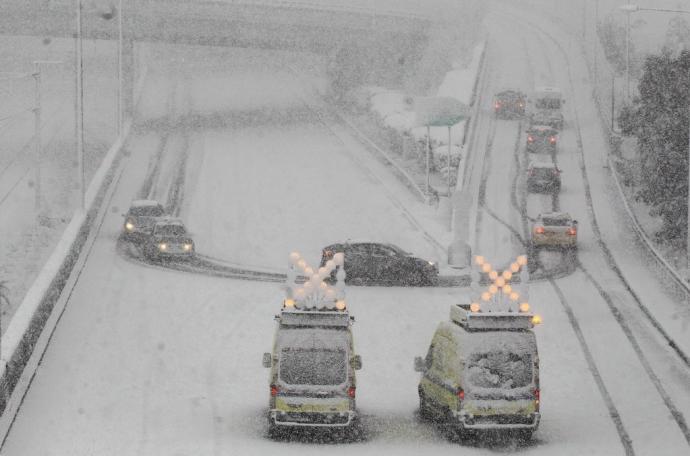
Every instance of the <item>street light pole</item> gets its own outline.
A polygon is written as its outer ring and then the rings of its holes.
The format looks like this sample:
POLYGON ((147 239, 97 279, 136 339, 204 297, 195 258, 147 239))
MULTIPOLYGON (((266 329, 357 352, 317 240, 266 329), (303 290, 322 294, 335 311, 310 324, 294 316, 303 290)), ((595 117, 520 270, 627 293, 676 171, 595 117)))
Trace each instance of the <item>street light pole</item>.
POLYGON ((41 85, 40 64, 36 61, 34 64, 34 71, 33 75, 35 80, 35 105, 34 109, 35 131, 34 135, 35 149, 35 175, 34 179, 35 193, 35 207, 36 215, 39 215, 41 208, 41 161, 42 161, 40 128, 41 120, 41 96, 40 98, 41 85))
POLYGON ((41 95, 42 84, 41 83, 41 64, 59 64, 63 62, 59 61, 37 60, 32 63, 34 63, 34 71, 32 74, 35 80, 35 100, 34 111, 35 129, 34 136, 35 158, 35 211, 38 216, 40 213, 42 202, 42 192, 41 183, 42 179, 41 175, 42 155, 41 124, 41 114, 42 110, 41 95))
POLYGON ((447 172, 447 180, 448 196, 450 199, 451 195, 451 140, 451 127, 449 124, 448 129, 448 153, 447 168, 446 166, 447 172))
POLYGON ((626 98, 629 104, 630 100, 630 48, 630 16, 631 12, 629 10, 626 14, 626 98))
POLYGON ((123 22, 123 8, 122 10, 123 1, 119 0, 118 9, 118 87, 117 130, 118 136, 122 135, 124 114, 123 111, 124 106, 123 97, 123 22))
POLYGON ((85 210, 85 186, 84 163, 84 139, 83 124, 84 120, 83 87, 83 48, 82 25, 82 0, 78 0, 77 5, 77 69, 76 74, 77 82, 76 99, 77 117, 76 129, 77 143, 78 169, 79 201, 79 208, 85 210))

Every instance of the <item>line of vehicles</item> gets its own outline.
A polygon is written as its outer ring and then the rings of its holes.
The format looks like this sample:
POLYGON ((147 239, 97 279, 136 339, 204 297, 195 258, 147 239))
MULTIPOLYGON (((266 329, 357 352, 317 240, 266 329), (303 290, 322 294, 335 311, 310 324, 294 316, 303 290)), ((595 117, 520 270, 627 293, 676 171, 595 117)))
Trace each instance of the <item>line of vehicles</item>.
MULTIPOLYGON (((533 327, 541 320, 529 312, 529 306, 509 284, 511 275, 522 268, 521 280, 525 288, 528 281, 525 256, 500 274, 490 270, 489 275, 495 281, 474 303, 471 298, 450 306, 450 319, 439 324, 432 338, 426 357, 414 359, 415 370, 421 373, 418 389, 420 418, 437 423, 462 438, 484 431, 509 431, 522 440, 529 440, 540 423, 539 357, 533 327)), ((345 301, 344 286, 346 277, 343 252, 336 252, 319 269, 312 269, 298 253, 290 254, 285 295, 280 313, 274 317, 277 323, 271 352, 264 353, 262 363, 269 372, 268 430, 272 439, 294 429, 325 429, 346 432, 358 432, 359 420, 356 399, 357 386, 356 372, 362 368, 362 359, 355 351, 352 329, 354 317, 349 314, 345 301)), ((478 261, 477 265, 487 268, 488 264, 478 261)))
MULTIPOLYGON (((557 196, 561 190, 561 170, 557 164, 559 133, 565 125, 562 107, 565 101, 559 88, 547 86, 535 87, 535 89, 530 97, 518 90, 510 89, 498 92, 494 97, 494 111, 496 119, 518 119, 527 118, 528 127, 525 131, 525 151, 528 157, 526 184, 528 193, 542 193, 557 196)), ((546 212, 538 215, 532 224, 529 241, 532 249, 551 248, 572 250, 577 248, 578 223, 568 212, 546 212)))

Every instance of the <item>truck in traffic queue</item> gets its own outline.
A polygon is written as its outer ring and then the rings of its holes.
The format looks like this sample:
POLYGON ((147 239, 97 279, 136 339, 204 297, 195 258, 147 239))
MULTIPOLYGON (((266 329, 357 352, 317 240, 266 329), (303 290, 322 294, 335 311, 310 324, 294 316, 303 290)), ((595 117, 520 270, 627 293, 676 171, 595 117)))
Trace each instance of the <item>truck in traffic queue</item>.
POLYGON ((269 381, 269 407, 268 414, 269 436, 277 436, 282 429, 299 428, 324 428, 350 430, 357 424, 356 396, 356 371, 362 368, 361 357, 355 353, 352 331, 353 318, 348 312, 344 298, 344 268, 338 268, 336 285, 332 286, 324 281, 337 266, 342 266, 342 252, 316 271, 306 266, 306 262, 297 254, 293 253, 290 258, 286 295, 280 313, 274 317, 277 323, 272 351, 263 355, 263 367, 270 368, 269 381), (298 270, 306 281, 300 285, 295 283, 298 270))
POLYGON ((563 129, 564 123, 564 117, 562 111, 562 107, 565 102, 563 98, 561 89, 549 86, 536 87, 528 102, 532 105, 530 111, 530 125, 543 125, 550 126, 559 131, 563 129))

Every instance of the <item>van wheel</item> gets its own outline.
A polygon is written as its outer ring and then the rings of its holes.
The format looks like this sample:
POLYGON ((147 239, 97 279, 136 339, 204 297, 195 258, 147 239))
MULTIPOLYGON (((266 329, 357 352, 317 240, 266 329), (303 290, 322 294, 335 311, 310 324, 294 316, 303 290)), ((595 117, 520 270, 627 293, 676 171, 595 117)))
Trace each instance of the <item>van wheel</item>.
POLYGON ((279 438, 280 436, 280 431, 278 427, 278 426, 269 421, 267 434, 269 439, 275 440, 279 438))
POLYGON ((420 390, 419 395, 419 416, 423 419, 427 420, 431 418, 432 417, 432 413, 427 401, 422 392, 420 390))
POLYGON ((515 432, 515 438, 520 441, 520 443, 526 444, 530 442, 532 438, 534 430, 530 429, 520 429, 516 431, 515 432))

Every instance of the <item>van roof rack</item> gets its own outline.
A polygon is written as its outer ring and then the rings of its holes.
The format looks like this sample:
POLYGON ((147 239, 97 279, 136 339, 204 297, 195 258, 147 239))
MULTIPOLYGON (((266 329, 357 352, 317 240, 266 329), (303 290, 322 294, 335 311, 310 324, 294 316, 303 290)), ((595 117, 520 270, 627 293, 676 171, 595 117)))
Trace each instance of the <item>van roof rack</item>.
POLYGON ((527 330, 534 327, 533 318, 533 314, 520 312, 507 312, 503 311, 497 312, 474 312, 470 310, 470 304, 455 304, 450 306, 450 319, 455 323, 469 330, 527 330))
POLYGON ((353 319, 346 310, 336 310, 326 309, 306 310, 291 308, 284 308, 279 315, 276 315, 276 319, 282 326, 309 327, 348 327, 351 323, 353 319))

